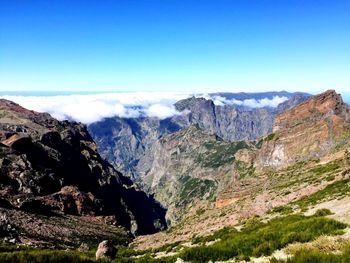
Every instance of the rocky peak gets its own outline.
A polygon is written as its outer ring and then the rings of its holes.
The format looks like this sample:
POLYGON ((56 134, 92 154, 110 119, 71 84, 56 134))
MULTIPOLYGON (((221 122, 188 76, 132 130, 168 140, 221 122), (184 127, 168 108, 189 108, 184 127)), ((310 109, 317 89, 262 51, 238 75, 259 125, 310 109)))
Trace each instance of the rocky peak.
POLYGON ((275 118, 273 130, 274 132, 280 129, 285 128, 289 128, 302 122, 319 120, 328 117, 333 114, 338 116, 348 121, 349 117, 348 116, 349 110, 348 106, 344 103, 340 94, 337 94, 335 90, 329 90, 325 92, 311 97, 302 103, 289 110, 286 111, 280 114, 275 118))
POLYGON ((180 111, 197 109, 202 108, 206 109, 215 107, 215 106, 212 100, 208 100, 204 98, 201 97, 197 98, 193 96, 192 97, 178 101, 179 102, 176 102, 174 106, 175 106, 176 110, 180 111))
POLYGON ((0 110, 6 110, 15 112, 25 114, 29 116, 30 115, 39 115, 39 113, 32 111, 28 110, 17 104, 11 101, 6 100, 4 99, 0 99, 0 110))
POLYGON ((350 112, 348 106, 343 102, 342 97, 333 90, 329 90, 325 92, 311 97, 299 105, 276 116, 273 129, 273 133, 266 137, 259 155, 256 165, 262 167, 268 167, 273 166, 277 167, 286 166, 296 162, 305 161, 312 159, 318 159, 327 154, 336 147, 343 147, 345 140, 349 135, 350 125, 350 112))

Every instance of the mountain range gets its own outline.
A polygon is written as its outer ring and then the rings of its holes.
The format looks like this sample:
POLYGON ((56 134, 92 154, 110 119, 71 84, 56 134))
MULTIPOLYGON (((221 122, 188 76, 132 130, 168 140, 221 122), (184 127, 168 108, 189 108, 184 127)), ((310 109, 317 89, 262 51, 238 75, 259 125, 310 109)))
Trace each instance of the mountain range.
POLYGON ((100 154, 126 175, 136 180, 149 168, 149 164, 142 162, 140 163, 141 158, 147 158, 152 159, 152 153, 150 149, 155 142, 163 135, 170 134, 178 131, 193 124, 197 124, 200 128, 209 132, 214 133, 226 141, 247 140, 256 139, 272 131, 273 118, 279 113, 292 107, 303 101, 311 95, 303 93, 271 92, 267 93, 222 93, 210 94, 214 97, 219 95, 227 100, 248 100, 271 99, 277 96, 284 97, 286 100, 275 108, 266 107, 260 108, 243 108, 235 104, 215 105, 213 100, 207 99, 200 97, 192 97, 176 102, 174 107, 180 113, 171 117, 163 119, 144 116, 136 118, 122 118, 118 117, 106 118, 101 121, 93 123, 88 126, 88 130, 96 142, 100 154))
POLYGON ((0 99, 0 235, 6 242, 24 244, 30 247, 76 249, 83 244, 95 247, 101 240, 112 240, 118 247, 116 262, 192 262, 227 261, 235 260, 261 262, 285 262, 285 255, 297 259, 304 250, 312 246, 313 252, 328 254, 337 249, 345 258, 348 236, 350 179, 350 109, 333 89, 314 96, 303 93, 230 94, 226 93, 212 94, 212 98, 190 97, 174 103, 177 114, 163 119, 145 116, 134 118, 111 117, 87 126, 80 123, 56 120, 48 114, 28 110, 10 101, 0 99), (282 103, 273 107, 254 108, 236 104, 231 101, 270 98, 276 96, 285 97, 282 103), (213 101, 218 97, 223 104, 213 101))

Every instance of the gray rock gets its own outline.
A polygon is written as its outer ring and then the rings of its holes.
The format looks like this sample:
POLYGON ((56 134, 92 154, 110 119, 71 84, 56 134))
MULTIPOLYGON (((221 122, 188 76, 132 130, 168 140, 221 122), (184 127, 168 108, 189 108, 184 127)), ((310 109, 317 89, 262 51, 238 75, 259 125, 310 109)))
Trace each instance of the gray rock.
POLYGON ((115 257, 117 251, 116 249, 110 241, 106 240, 104 241, 102 241, 99 245, 96 252, 96 260, 101 259, 108 259, 113 260, 115 257))

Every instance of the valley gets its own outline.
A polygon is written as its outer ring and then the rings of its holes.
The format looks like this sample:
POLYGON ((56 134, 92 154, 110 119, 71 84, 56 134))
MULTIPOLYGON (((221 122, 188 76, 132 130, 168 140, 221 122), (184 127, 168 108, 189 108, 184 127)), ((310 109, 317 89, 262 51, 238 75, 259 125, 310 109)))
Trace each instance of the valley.
POLYGON ((231 106, 215 106, 212 101, 194 97, 175 103, 182 114, 163 120, 153 118, 131 119, 111 118, 87 127, 78 123, 57 121, 47 114, 29 111, 14 103, 2 100, 0 105, 1 127, 1 189, 0 209, 2 226, 11 225, 1 231, 5 242, 1 247, 0 259, 7 263, 6 257, 34 257, 44 254, 48 257, 66 257, 73 262, 92 262, 97 244, 104 239, 111 240, 117 248, 115 262, 302 262, 324 258, 341 262, 349 257, 350 191, 350 110, 336 91, 330 90, 311 97, 292 97, 275 109, 241 109, 231 106), (121 160, 121 165, 113 167, 100 156, 107 158, 113 164, 121 160), (69 249, 75 252, 68 256, 63 249, 69 249), (84 251, 78 249, 83 243, 88 248, 84 251))

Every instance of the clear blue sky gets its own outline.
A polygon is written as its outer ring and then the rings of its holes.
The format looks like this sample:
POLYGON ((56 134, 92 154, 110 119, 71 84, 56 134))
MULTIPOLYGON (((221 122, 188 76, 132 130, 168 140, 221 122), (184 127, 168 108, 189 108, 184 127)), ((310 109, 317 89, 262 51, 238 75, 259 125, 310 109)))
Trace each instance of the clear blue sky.
POLYGON ((0 0, 0 90, 35 90, 126 91, 164 90, 177 91, 239 91, 294 90, 316 92, 331 88, 341 91, 350 91, 350 1, 294 0, 185 0, 133 1, 129 0, 101 1, 63 1, 0 0))

